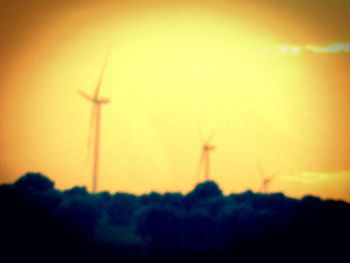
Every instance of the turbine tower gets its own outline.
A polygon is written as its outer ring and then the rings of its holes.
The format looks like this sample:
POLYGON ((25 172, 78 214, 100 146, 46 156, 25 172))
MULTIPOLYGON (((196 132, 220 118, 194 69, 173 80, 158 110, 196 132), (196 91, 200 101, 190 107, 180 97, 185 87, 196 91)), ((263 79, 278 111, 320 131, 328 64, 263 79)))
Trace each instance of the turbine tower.
POLYGON ((265 171, 262 166, 260 160, 257 160, 257 164, 259 172, 261 179, 261 184, 259 189, 258 192, 265 193, 267 193, 269 189, 269 187, 272 182, 272 181, 277 174, 277 173, 270 174, 266 174, 265 171))
POLYGON ((213 133, 205 140, 204 141, 200 135, 201 138, 202 148, 199 163, 197 175, 197 177, 198 179, 203 168, 204 171, 204 180, 207 181, 210 179, 210 154, 215 148, 215 146, 211 144, 211 141, 214 135, 214 133, 213 133))
POLYGON ((99 97, 99 95, 104 75, 107 63, 108 55, 108 51, 104 60, 98 81, 93 96, 91 96, 82 91, 79 91, 79 94, 84 98, 88 100, 92 105, 90 120, 89 136, 88 141, 88 145, 90 148, 93 143, 93 153, 92 151, 93 156, 92 179, 92 191, 95 192, 97 191, 98 181, 99 159, 100 141, 101 119, 101 106, 110 102, 110 100, 106 98, 99 97))

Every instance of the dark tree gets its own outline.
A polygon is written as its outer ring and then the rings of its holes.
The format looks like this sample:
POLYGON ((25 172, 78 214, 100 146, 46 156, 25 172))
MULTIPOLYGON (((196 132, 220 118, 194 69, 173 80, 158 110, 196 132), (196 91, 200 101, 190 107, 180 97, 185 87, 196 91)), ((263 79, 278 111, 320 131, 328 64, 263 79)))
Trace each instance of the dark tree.
POLYGON ((136 196, 130 194, 118 193, 113 196, 112 197, 110 202, 106 209, 110 222, 117 225, 127 225, 131 223, 132 218, 135 211, 138 206, 138 200, 136 196))
POLYGON ((28 192, 35 192, 49 190, 53 189, 54 185, 54 183, 49 179, 45 176, 39 173, 28 173, 16 181, 14 185, 17 190, 28 192))
POLYGON ((205 199, 217 197, 222 197, 222 195, 223 195, 221 190, 218 186, 214 181, 208 181, 197 185, 193 191, 188 194, 189 197, 192 197, 196 199, 205 199))
POLYGON ((172 251, 178 249, 182 244, 183 238, 182 221, 181 212, 175 209, 168 206, 149 206, 143 208, 139 210, 136 218, 136 224, 137 230, 147 244, 154 250, 158 250, 162 253, 165 251, 172 251))

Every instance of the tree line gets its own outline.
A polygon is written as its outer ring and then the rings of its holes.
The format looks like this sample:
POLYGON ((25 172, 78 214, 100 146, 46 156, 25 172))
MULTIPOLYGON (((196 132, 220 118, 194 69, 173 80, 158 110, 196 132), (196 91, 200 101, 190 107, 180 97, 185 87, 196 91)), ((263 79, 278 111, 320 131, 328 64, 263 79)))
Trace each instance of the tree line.
POLYGON ((12 184, 0 185, 0 203, 1 215, 0 219, 2 254, 15 262, 32 259, 38 262, 61 262, 65 260, 79 262, 222 262, 240 260, 251 261, 259 260, 271 262, 292 262, 307 259, 313 261, 317 258, 328 258, 332 261, 346 255, 348 240, 350 233, 350 205, 344 201, 325 200, 312 196, 306 196, 300 199, 289 198, 282 193, 261 194, 250 191, 225 195, 214 181, 209 181, 199 184, 187 194, 175 193, 160 194, 155 192, 137 196, 129 193, 89 193, 85 187, 76 187, 63 191, 55 189, 54 182, 42 174, 28 173, 12 184))

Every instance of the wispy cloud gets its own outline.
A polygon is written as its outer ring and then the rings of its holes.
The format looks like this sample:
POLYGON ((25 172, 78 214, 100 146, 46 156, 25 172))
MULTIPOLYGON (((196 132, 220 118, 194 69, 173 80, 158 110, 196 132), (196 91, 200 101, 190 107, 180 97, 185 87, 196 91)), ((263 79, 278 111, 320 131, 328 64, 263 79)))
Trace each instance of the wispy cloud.
POLYGON ((346 52, 350 52, 350 43, 334 43, 334 44, 326 46, 322 46, 308 45, 303 47, 308 50, 313 52, 326 53, 333 53, 346 52))
POLYGON ((297 181, 305 183, 324 182, 334 181, 334 180, 350 182, 350 171, 337 171, 333 172, 302 172, 297 175, 293 176, 286 177, 287 180, 292 181, 297 181))
POLYGON ((288 55, 296 55, 305 50, 316 53, 345 53, 349 52, 350 54, 350 43, 349 43, 343 42, 345 43, 336 43, 329 45, 325 46, 311 45, 303 45, 305 46, 299 45, 295 45, 285 44, 279 47, 280 51, 281 52, 288 55))

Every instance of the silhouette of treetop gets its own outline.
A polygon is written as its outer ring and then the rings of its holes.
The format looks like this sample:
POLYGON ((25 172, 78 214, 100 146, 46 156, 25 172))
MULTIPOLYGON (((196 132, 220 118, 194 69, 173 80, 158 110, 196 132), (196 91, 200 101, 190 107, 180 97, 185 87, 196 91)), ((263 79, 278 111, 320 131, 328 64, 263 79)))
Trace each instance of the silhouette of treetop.
POLYGON ((27 173, 22 177, 17 180, 14 184, 15 188, 21 191, 36 192, 50 190, 52 190, 54 186, 54 182, 49 179, 45 176, 39 173, 27 173))
POLYGON ((189 193, 189 196, 200 199, 204 199, 217 197, 221 197, 223 196, 222 191, 217 184, 213 181, 206 181, 206 182, 198 184, 194 189, 193 191, 189 193))

